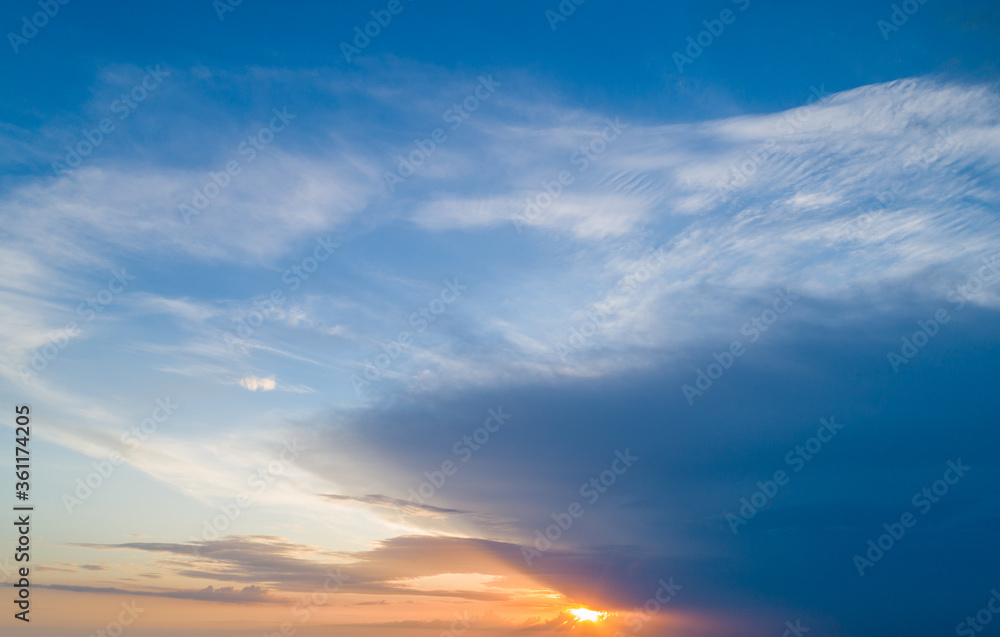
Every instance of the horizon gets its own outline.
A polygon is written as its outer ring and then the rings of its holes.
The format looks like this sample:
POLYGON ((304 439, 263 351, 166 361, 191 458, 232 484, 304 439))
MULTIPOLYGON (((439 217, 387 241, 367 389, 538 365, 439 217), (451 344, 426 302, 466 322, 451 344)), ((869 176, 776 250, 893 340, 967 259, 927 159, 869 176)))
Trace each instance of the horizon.
POLYGON ((528 0, 499 4, 391 0, 351 3, 185 0, 171 5, 17 0, 0 11, 7 43, 0 108, 0 331, 5 501, 12 507, 0 535, 4 634, 234 637, 540 635, 747 637, 987 634, 1000 602, 996 430, 1000 294, 1000 13, 995 3, 939 0, 806 6, 745 0, 673 3, 528 0))

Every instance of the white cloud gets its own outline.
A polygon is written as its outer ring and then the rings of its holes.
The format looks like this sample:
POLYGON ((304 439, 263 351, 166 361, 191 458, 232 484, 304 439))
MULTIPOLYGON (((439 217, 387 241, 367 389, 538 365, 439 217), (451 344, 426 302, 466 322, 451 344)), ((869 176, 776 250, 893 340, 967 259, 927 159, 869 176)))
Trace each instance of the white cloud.
POLYGON ((270 391, 274 390, 276 386, 276 382, 274 377, 263 378, 254 376, 249 376, 240 379, 239 384, 243 387, 251 391, 270 391))
MULTIPOLYGON (((77 302, 100 289, 91 282, 121 253, 203 268, 187 289, 164 291, 137 281, 120 302, 129 324, 112 338, 98 320, 88 326, 87 340, 105 338, 119 347, 98 362, 121 370, 121 346, 144 356, 145 373, 171 372, 176 383, 211 382, 254 391, 279 391, 298 403, 320 386, 325 400, 356 400, 346 379, 407 326, 406 317, 428 299, 398 300, 396 272, 373 252, 358 259, 379 286, 310 285, 268 315, 243 348, 230 351, 223 340, 258 298, 279 284, 283 267, 302 260, 301 243, 337 228, 368 230, 389 221, 410 220, 402 250, 416 251, 443 239, 426 234, 457 230, 459 241, 516 241, 526 257, 478 263, 475 249, 455 269, 480 280, 386 370, 384 379, 418 389, 528 382, 532 379, 609 375, 649 365, 665 352, 708 339, 731 337, 751 308, 779 285, 830 303, 863 299, 874 313, 893 309, 877 293, 936 271, 914 294, 937 299, 981 265, 979 257, 994 253, 1000 236, 993 211, 1000 200, 1000 129, 996 96, 985 89, 914 80, 862 88, 833 96, 806 113, 791 133, 781 132, 788 113, 753 115, 712 122, 659 126, 634 123, 582 172, 569 158, 601 126, 602 116, 534 104, 532 126, 495 124, 488 138, 471 134, 486 121, 475 120, 447 146, 448 169, 422 171, 408 180, 397 199, 375 199, 381 178, 373 167, 403 148, 323 154, 274 146, 187 227, 175 210, 206 177, 200 170, 94 162, 63 178, 32 178, 0 195, 7 238, 0 254, 5 320, 0 322, 0 348, 11 363, 2 369, 6 383, 19 382, 15 366, 71 318, 77 302), (518 235, 511 220, 561 169, 573 172, 574 181, 518 235), (556 351, 594 305, 610 308, 607 323, 563 362, 556 351), (722 200, 717 187, 732 168, 771 139, 776 150, 722 200), (648 249, 663 245, 663 262, 650 279, 626 294, 617 283, 639 267, 648 249), (241 298, 221 298, 212 276, 233 273, 241 298), (384 214, 355 215, 373 201, 392 209, 384 214), (942 138, 949 140, 929 162, 921 156, 942 138), (882 211, 877 197, 896 188, 892 202, 882 211), (250 370, 275 371, 269 378, 250 374, 250 370), (172 321, 150 321, 150 315, 168 315, 172 321)), ((112 407, 78 399, 46 373, 29 396, 44 396, 52 404, 77 404, 92 427, 126 422, 112 407)), ((985 290, 973 301, 1000 307, 999 290, 985 290)), ((95 436, 67 443, 100 456, 95 436)))
MULTIPOLYGON (((574 113, 582 125, 568 128, 562 121, 550 130, 514 129, 479 154, 478 163, 495 165, 491 197, 457 197, 444 180, 412 216, 427 229, 512 228, 511 219, 525 211, 525 198, 544 191, 533 185, 552 180, 559 170, 571 170, 575 180, 524 228, 526 236, 543 241, 575 239, 573 257, 537 276, 510 264, 510 280, 493 286, 492 296, 519 299, 516 305, 479 309, 482 348, 438 342, 414 353, 411 368, 401 364, 393 370, 418 386, 503 382, 529 374, 599 375, 644 366, 660 352, 727 335, 744 320, 747 305, 766 298, 776 287, 790 285, 809 297, 835 302, 865 300, 873 313, 892 311, 891 303, 911 302, 879 298, 883 289, 912 288, 917 298, 939 299, 981 266, 981 258, 995 253, 1000 234, 993 211, 1000 201, 1000 130, 996 95, 987 89, 919 79, 864 87, 832 96, 805 109, 701 123, 632 127, 584 172, 575 168, 568 158, 585 134, 590 115, 574 113), (595 304, 613 308, 605 325, 567 365, 558 360, 555 349, 595 304), (664 244, 665 264, 653 279, 628 295, 615 288, 617 279, 639 264, 643 251, 664 244), (723 197, 718 186, 760 148, 770 149, 723 197)), ((1000 290, 986 290, 974 299, 980 305, 1000 307, 1000 290)))

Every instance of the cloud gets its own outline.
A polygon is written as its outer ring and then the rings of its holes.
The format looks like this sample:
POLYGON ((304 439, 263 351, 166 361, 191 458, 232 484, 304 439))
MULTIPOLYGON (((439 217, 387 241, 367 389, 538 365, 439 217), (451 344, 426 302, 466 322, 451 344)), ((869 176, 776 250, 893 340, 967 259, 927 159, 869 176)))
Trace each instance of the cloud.
POLYGON ((130 590, 112 587, 98 587, 52 584, 54 585, 39 585, 43 588, 73 592, 165 597, 169 598, 233 604, 286 603, 285 599, 272 596, 269 591, 259 586, 246 586, 240 589, 232 587, 224 587, 216 588, 211 585, 199 590, 130 590))
POLYGON ((266 378, 251 376, 249 377, 241 378, 239 384, 243 387, 251 391, 270 391, 274 390, 276 386, 276 382, 273 376, 266 378))
MULTIPOLYGON (((996 184, 1000 159, 991 140, 1000 138, 992 90, 920 79, 864 87, 831 96, 800 111, 738 117, 713 122, 662 126, 635 124, 558 197, 523 228, 523 239, 576 238, 574 259, 557 274, 539 280, 511 265, 510 286, 488 281, 490 296, 519 299, 519 304, 493 308, 493 321, 479 324, 477 345, 462 341, 417 351, 408 362, 392 368, 407 388, 427 390, 463 382, 490 386, 527 375, 542 379, 551 375, 610 377, 651 365, 659 358, 722 337, 778 287, 789 286, 813 300, 841 304, 864 299, 872 305, 870 316, 904 312, 911 299, 883 294, 886 287, 906 288, 924 299, 943 296, 994 255, 1000 232, 990 211, 1000 199, 996 184), (570 336, 588 321, 587 312, 605 315, 584 346, 570 345, 570 336), (652 275, 623 287, 623 279, 641 271, 645 253, 654 249, 662 254, 652 275)), ((415 219, 431 229, 507 226, 526 207, 517 177, 552 174, 565 164, 584 133, 561 130, 563 158, 551 157, 548 168, 508 166, 498 171, 517 194, 462 202, 451 196, 423 204, 415 219)), ((498 141, 488 156, 499 164, 521 156, 498 141)), ((1000 307, 1000 291, 991 288, 978 297, 976 304, 1000 307)), ((801 314, 795 321, 816 321, 801 314)))
POLYGON ((42 572, 68 572, 72 573, 74 569, 68 568, 64 568, 52 566, 43 565, 39 565, 35 570, 42 572))
POLYGON ((385 507, 412 515, 417 515, 437 517, 446 517, 450 515, 474 515, 472 512, 426 505, 417 504, 409 501, 376 494, 359 497, 331 494, 323 494, 323 497, 336 501, 349 502, 356 502, 379 507, 385 507))
POLYGON ((537 589, 540 585, 532 575, 523 573, 521 552, 517 545, 469 538, 406 536, 380 542, 373 549, 348 553, 332 553, 272 536, 232 536, 222 539, 178 544, 142 542, 114 544, 79 544, 75 546, 101 550, 134 550, 169 554, 177 557, 160 561, 159 566, 181 576, 232 582, 267 582, 282 591, 309 591, 328 578, 336 576, 340 592, 379 595, 404 595, 483 600, 501 600, 522 589, 537 589), (488 590, 419 588, 404 585, 408 580, 455 573, 490 574, 496 579, 488 590))
MULTIPOLYGON (((202 379, 218 384, 228 415, 217 427, 168 427, 128 457, 134 467, 212 506, 246 489, 246 476, 273 460, 266 432, 290 423, 310 444, 254 509, 289 520, 290 528, 312 528, 317 492, 325 494, 324 521, 339 507, 366 518, 330 528, 330 549, 264 535, 196 543, 151 542, 87 546, 162 553, 157 570, 232 586, 163 593, 229 601, 267 598, 260 586, 303 593, 342 567, 352 593, 499 602, 531 589, 587 595, 624 608, 649 598, 657 578, 675 572, 692 607, 747 607, 762 595, 805 606, 820 597, 866 613, 842 560, 899 510, 885 471, 920 488, 945 456, 990 448, 993 407, 980 388, 990 385, 1000 287, 987 284, 900 376, 888 375, 884 354, 934 311, 996 252, 1000 129, 995 88, 920 78, 848 90, 801 110, 668 125, 636 120, 583 170, 573 155, 600 135, 604 114, 498 97, 487 119, 474 119, 434 158, 442 163, 409 178, 393 198, 378 194, 379 168, 414 138, 379 134, 385 121, 416 130, 437 118, 434 90, 414 101, 404 87, 382 95, 371 86, 377 121, 357 119, 361 145, 336 134, 351 113, 340 110, 297 122, 331 149, 298 143, 276 146, 187 226, 175 210, 232 149, 231 139, 195 125, 192 135, 206 134, 207 165, 181 168, 163 158, 96 162, 63 177, 16 177, 0 196, 10 237, 0 258, 10 316, 0 329, 5 381, 18 382, 16 366, 60 329, 118 261, 150 262, 148 282, 92 322, 66 353, 94 357, 109 374, 133 383, 136 368, 167 373, 194 396, 202 379), (719 517, 775 470, 821 417, 846 411, 857 442, 825 453, 739 537, 732 537, 719 517), (530 572, 518 551, 580 495, 581 486, 605 470, 618 448, 630 448, 642 458, 530 572), (679 388, 737 338, 785 286, 802 298, 694 407, 685 403, 679 388), (481 423, 486 405, 517 405, 516 420, 494 435, 429 504, 414 505, 405 496, 481 423), (311 256, 315 238, 334 229, 345 236, 344 249, 293 290, 283 277, 311 256), (287 295, 242 348, 228 349, 222 339, 274 288, 287 295), (406 583, 453 572, 495 575, 502 584, 487 590, 445 586, 417 591, 406 583), (460 276, 470 287, 422 330, 412 320, 436 298, 442 276, 460 276), (346 380, 389 351, 392 365, 359 397, 346 380), (275 392, 275 412, 247 414, 238 388, 275 392), (196 273, 181 292, 152 273, 184 265, 196 273), (813 581, 778 582, 772 575, 782 565, 824 575, 813 581), (413 111, 398 122, 385 115, 389 98, 413 111), (392 343, 403 329, 414 339, 397 353, 392 343), (560 170, 574 177, 553 195, 560 170), (540 207, 519 227, 530 198, 540 207)), ((142 410, 95 397, 79 367, 53 365, 24 399, 66 410, 47 430, 59 444, 104 459, 142 410)), ((980 493, 948 503, 963 515, 967 553, 989 558, 995 508, 980 493)), ((934 556, 914 563, 910 587, 930 582, 934 556)), ((943 522, 919 531, 940 548, 949 536, 943 522)), ((967 586, 982 584, 967 563, 955 564, 967 586)))
MULTIPOLYGON (((813 298, 840 303, 877 294, 884 285, 910 286, 924 296, 942 293, 1000 240, 988 210, 997 203, 996 100, 992 88, 919 78, 857 88, 790 111, 666 125, 632 120, 601 152, 583 163, 579 149, 603 137, 605 114, 497 97, 489 112, 471 120, 441 152, 456 159, 448 169, 415 174, 394 199, 377 196, 379 166, 400 149, 380 137, 377 152, 338 138, 336 154, 293 143, 272 147, 274 162, 253 163, 254 170, 188 226, 155 203, 191 189, 181 184, 199 172, 109 160, 58 179, 27 180, 3 195, 13 233, 42 217, 53 220, 33 268, 11 267, 13 279, 35 290, 67 278, 53 267, 94 266, 95 254, 128 253, 155 236, 161 260, 194 259, 204 268, 223 262, 252 268, 239 278, 273 277, 256 294, 284 289, 277 263, 302 261, 315 238, 334 227, 360 239, 402 219, 410 221, 408 239, 417 245, 455 231, 482 245, 484 239, 531 258, 511 260, 502 279, 490 274, 490 259, 465 254, 462 273, 481 278, 478 297, 471 294, 397 359, 371 391, 426 390, 458 383, 489 386, 527 377, 602 377, 648 367, 656 357, 717 337, 778 286, 790 285, 813 298), (607 320, 580 351, 558 352, 594 307, 608 310, 607 320), (618 287, 654 248, 666 255, 654 278, 628 291, 618 287), (258 191, 264 183, 298 184, 285 204, 269 207, 258 191), (553 200, 516 230, 514 222, 542 192, 553 200), (554 236, 564 240, 571 258, 558 262, 547 251, 554 236), (491 166, 489 185, 468 178, 472 166, 491 166), (122 222, 153 207, 161 218, 122 222), (240 215, 248 205, 266 224, 249 223, 240 215), (564 170, 574 179, 557 189, 550 184, 564 170), (938 273, 929 287, 915 284, 931 269, 938 273), (378 200, 376 215, 356 215, 378 200), (90 230, 66 236, 73 223, 90 230), (522 123, 527 108, 534 115, 530 125, 522 123), (493 298, 518 300, 493 306, 493 298)), ((427 301, 384 287, 383 273, 371 274, 362 257, 337 254, 338 266, 351 272, 346 293, 305 295, 267 314, 266 326, 234 352, 221 342, 258 299, 176 298, 143 291, 135 296, 135 308, 175 318, 191 333, 178 342, 135 344, 161 358, 157 370, 231 384, 231 365, 277 355, 339 372, 362 373, 382 342, 394 338, 409 315, 427 301)), ((42 345, 60 325, 55 307, 15 305, 14 334, 0 338, 14 360, 24 360, 28 347, 42 345)), ((403 121, 408 125, 435 114, 433 96, 422 96, 403 121)), ((294 122, 329 137, 335 123, 328 116, 294 122)), ((317 384, 294 379, 276 389, 304 395, 317 384)), ((231 151, 214 130, 206 132, 220 157, 231 151)), ((1000 293, 986 292, 975 303, 1000 306, 1000 293)), ((181 74, 172 78, 179 90, 200 91, 181 74)), ((356 90, 356 86, 330 81, 323 90, 356 90)), ((884 298, 871 302, 878 312, 895 311, 884 298)))

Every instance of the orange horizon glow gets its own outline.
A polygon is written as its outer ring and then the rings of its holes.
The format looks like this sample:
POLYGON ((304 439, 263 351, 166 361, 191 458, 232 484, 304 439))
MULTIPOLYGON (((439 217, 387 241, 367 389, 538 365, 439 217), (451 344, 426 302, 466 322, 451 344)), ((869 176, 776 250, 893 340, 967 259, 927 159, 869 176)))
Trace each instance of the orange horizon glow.
POLYGON ((602 621, 608 616, 607 612, 594 611, 581 606, 580 608, 568 609, 569 613, 574 616, 577 622, 589 622, 596 623, 602 621))

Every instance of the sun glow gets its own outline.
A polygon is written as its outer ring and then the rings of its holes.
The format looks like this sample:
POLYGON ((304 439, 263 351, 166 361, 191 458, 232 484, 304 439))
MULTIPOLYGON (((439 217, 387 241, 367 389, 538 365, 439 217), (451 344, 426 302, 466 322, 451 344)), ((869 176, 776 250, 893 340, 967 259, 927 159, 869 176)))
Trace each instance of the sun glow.
POLYGON ((601 621, 607 617, 608 613, 595 611, 581 607, 582 608, 568 609, 568 612, 574 616, 578 622, 597 622, 601 621))

